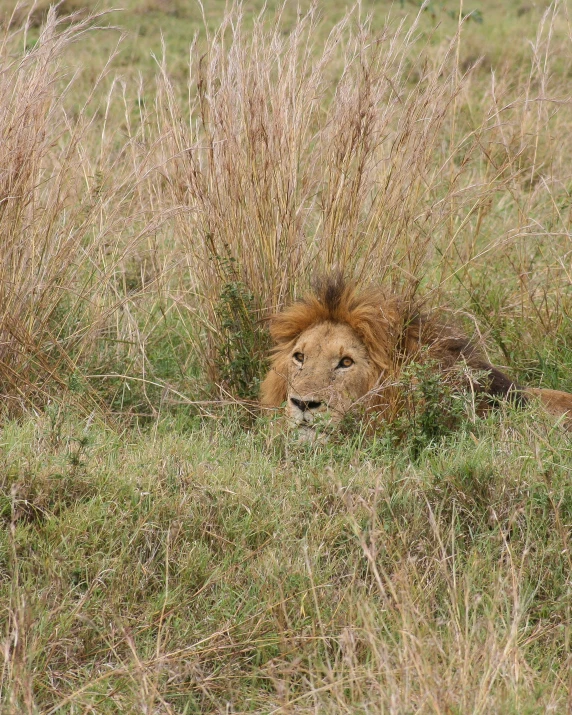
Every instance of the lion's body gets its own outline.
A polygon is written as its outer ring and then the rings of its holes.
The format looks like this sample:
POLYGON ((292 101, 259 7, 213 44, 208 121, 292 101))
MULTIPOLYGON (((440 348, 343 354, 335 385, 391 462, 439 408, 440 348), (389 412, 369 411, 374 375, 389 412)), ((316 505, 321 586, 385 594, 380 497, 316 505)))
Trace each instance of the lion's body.
POLYGON ((337 277, 318 285, 314 293, 295 303, 274 317, 270 331, 276 345, 272 357, 271 368, 261 387, 261 403, 269 408, 286 404, 287 415, 294 424, 310 429, 316 418, 323 413, 331 423, 336 423, 358 402, 363 403, 383 419, 392 419, 401 404, 400 374, 404 366, 412 362, 429 362, 445 374, 465 366, 470 374, 466 381, 477 395, 480 405, 505 396, 526 402, 525 394, 540 398, 548 411, 554 415, 572 414, 572 394, 548 390, 522 390, 502 372, 488 363, 480 347, 456 329, 443 323, 433 314, 423 314, 413 306, 394 296, 386 296, 379 288, 360 292, 337 277))
POLYGON ((529 388, 525 388, 524 391, 528 397, 539 399, 543 406, 546 412, 556 417, 560 417, 565 416, 565 422, 568 427, 572 427, 572 394, 562 391, 549 389, 529 388))

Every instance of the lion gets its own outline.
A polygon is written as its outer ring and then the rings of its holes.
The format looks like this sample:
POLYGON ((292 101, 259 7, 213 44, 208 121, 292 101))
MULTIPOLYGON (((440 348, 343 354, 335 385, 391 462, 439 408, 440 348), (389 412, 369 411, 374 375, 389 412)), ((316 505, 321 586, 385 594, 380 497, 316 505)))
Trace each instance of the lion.
POLYGON ((466 374, 465 383, 475 396, 478 411, 482 412, 505 398, 524 405, 532 399, 540 400, 547 412, 572 423, 572 394, 555 390, 523 388, 487 361, 480 345, 452 326, 442 322, 436 312, 423 313, 417 307, 395 295, 388 295, 377 286, 360 291, 355 284, 345 282, 341 275, 317 281, 314 291, 271 318, 270 332, 275 344, 268 373, 261 385, 260 400, 263 407, 279 407, 284 405, 289 423, 308 439, 314 439, 317 424, 335 429, 344 416, 360 404, 375 415, 376 421, 392 421, 404 404, 400 376, 405 366, 415 362, 425 362, 448 376, 455 370, 466 374))

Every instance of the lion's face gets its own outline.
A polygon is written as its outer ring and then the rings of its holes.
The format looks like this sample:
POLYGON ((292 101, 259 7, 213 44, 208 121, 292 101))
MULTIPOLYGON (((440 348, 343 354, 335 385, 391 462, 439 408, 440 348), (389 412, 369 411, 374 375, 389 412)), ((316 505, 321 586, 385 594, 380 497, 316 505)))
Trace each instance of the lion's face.
POLYGON ((304 430, 310 436, 316 425, 337 424, 356 402, 367 393, 376 377, 374 367, 363 342, 349 325, 327 321, 313 326, 301 333, 293 343, 288 356, 286 383, 286 412, 291 424, 304 430))
MULTIPOLYGON (((289 423, 297 426, 303 438, 315 439, 324 425, 335 426, 357 402, 362 402, 377 413, 383 408, 378 389, 392 376, 395 339, 404 331, 395 330, 395 326, 402 324, 400 301, 384 295, 380 290, 375 289, 358 292, 354 286, 344 284, 341 279, 334 278, 317 286, 313 292, 274 315, 270 323, 270 332, 275 345, 271 358, 270 369, 261 386, 260 396, 263 407, 279 407, 284 405, 289 423)), ((389 395, 384 386, 383 404, 389 395)), ((401 341, 405 346, 407 339, 401 341)))

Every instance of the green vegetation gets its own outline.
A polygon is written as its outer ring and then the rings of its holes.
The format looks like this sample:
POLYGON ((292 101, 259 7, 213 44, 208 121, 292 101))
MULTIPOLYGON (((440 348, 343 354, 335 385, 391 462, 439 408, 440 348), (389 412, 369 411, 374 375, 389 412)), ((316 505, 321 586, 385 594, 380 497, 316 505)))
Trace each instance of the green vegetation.
POLYGON ((266 364, 268 315, 306 287, 314 273, 334 268, 444 307, 451 320, 484 337, 493 361, 524 384, 572 390, 570 255, 572 172, 571 42, 566 4, 511 2, 367 2, 347 12, 334 3, 250 3, 230 8, 221 0, 200 4, 171 0, 126 1, 123 10, 92 17, 90 2, 64 0, 56 13, 42 0, 31 9, 0 1, 0 442, 0 713, 120 713, 544 713, 570 710, 572 463, 569 434, 543 414, 506 405, 479 420, 451 386, 417 365, 404 376, 405 411, 397 424, 371 432, 350 416, 339 435, 319 447, 289 441, 278 417, 259 414, 253 402, 266 364))
POLYGON ((521 414, 481 422, 425 449, 413 465, 402 450, 357 433, 348 442, 309 450, 287 444, 262 423, 247 432, 232 419, 186 425, 166 417, 145 433, 121 435, 67 414, 3 428, 1 590, 5 622, 2 712, 199 712, 343 712, 528 712, 565 711, 569 697, 570 589, 569 527, 572 517, 571 451, 568 437, 542 420, 521 414))
POLYGON ((221 328, 223 332, 218 359, 213 366, 228 390, 239 398, 256 400, 259 394, 260 378, 267 366, 266 357, 271 346, 268 332, 253 319, 256 313, 253 295, 241 281, 237 281, 234 270, 228 270, 227 275, 228 282, 224 283, 220 291, 220 299, 215 311, 220 315, 221 328))

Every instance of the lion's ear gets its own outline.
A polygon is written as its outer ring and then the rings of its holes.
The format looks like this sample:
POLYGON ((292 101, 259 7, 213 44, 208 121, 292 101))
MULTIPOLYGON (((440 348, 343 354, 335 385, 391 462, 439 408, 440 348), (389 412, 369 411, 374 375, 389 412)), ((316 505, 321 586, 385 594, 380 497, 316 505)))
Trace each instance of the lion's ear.
POLYGON ((304 300, 296 302, 272 318, 270 324, 270 332, 274 342, 278 345, 283 345, 296 339, 300 334, 313 325, 322 321, 328 319, 329 315, 325 307, 314 297, 308 296, 304 300))
POLYGON ((297 338, 301 331, 297 320, 292 318, 291 310, 273 316, 270 323, 270 334, 275 345, 283 345, 297 338))
POLYGON ((277 314, 271 319, 270 326, 270 333, 273 340, 276 345, 283 345, 296 339, 301 332, 307 327, 308 320, 298 304, 294 304, 282 312, 277 314))

